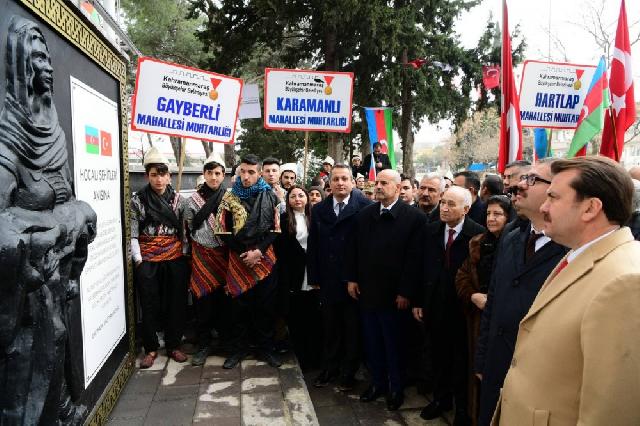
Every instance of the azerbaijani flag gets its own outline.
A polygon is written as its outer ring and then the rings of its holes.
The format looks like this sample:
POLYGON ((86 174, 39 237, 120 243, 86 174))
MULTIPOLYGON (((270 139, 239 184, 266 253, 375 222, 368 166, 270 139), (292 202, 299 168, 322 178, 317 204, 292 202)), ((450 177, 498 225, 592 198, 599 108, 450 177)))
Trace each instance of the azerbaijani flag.
POLYGON ((606 65, 604 57, 601 57, 584 100, 583 106, 577 123, 577 127, 567 154, 568 159, 576 156, 596 134, 602 130, 604 126, 604 116, 605 110, 610 106, 610 100, 607 80, 606 65))
POLYGON ((87 125, 85 125, 85 132, 86 152, 92 154, 100 154, 100 144, 99 133, 98 129, 87 125))
POLYGON ((550 129, 540 128, 534 128, 534 138, 535 156, 536 160, 545 158, 553 155, 551 151, 550 140, 550 129))
MULTIPOLYGON (((376 142, 380 142, 382 146, 382 153, 388 154, 392 169, 395 169, 396 164, 393 141, 392 114, 392 109, 387 107, 365 107, 365 113, 369 134, 371 152, 373 153, 373 146, 376 142)), ((372 160, 374 178, 375 180, 375 166, 372 160)), ((369 180, 371 180, 371 169, 369 172, 369 180)))

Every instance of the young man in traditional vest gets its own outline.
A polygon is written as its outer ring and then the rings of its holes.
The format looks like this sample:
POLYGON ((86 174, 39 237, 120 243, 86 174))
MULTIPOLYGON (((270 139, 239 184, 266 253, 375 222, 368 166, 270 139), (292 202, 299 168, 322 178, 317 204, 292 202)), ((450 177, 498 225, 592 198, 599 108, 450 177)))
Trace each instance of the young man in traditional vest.
POLYGON ((275 313, 275 299, 277 291, 277 284, 273 272, 276 259, 272 245, 280 229, 279 218, 278 201, 271 187, 260 175, 261 169, 260 160, 254 155, 247 155, 240 160, 239 173, 231 190, 225 193, 219 206, 216 221, 216 231, 227 245, 229 254, 225 289, 233 298, 231 305, 231 340, 232 354, 222 366, 227 369, 234 368, 251 352, 250 348, 254 347, 258 356, 275 368, 281 365, 273 350, 273 328, 275 313))
POLYGON ((183 332, 187 299, 187 288, 186 283, 188 268, 184 255, 188 250, 188 241, 185 234, 184 223, 187 202, 170 186, 169 161, 154 147, 146 153, 143 164, 149 184, 139 191, 133 194, 131 202, 131 241, 132 255, 135 266, 135 278, 139 294, 142 313, 142 338, 146 355, 140 364, 140 368, 148 368, 152 366, 158 354, 159 342, 156 332, 163 329, 166 349, 168 356, 177 362, 185 362, 188 358, 179 348, 183 332))
POLYGON ((224 184, 225 168, 224 160, 220 154, 214 152, 205 161, 203 168, 204 183, 192 195, 188 201, 187 225, 192 239, 192 256, 191 275, 189 287, 195 299, 194 304, 197 327, 198 341, 198 352, 191 358, 191 364, 196 366, 204 364, 209 353, 212 338, 211 329, 214 324, 221 340, 225 339, 227 329, 223 321, 227 298, 222 292, 215 292, 218 288, 225 285, 228 259, 226 248, 220 238, 214 234, 215 218, 219 206, 226 189, 224 184))

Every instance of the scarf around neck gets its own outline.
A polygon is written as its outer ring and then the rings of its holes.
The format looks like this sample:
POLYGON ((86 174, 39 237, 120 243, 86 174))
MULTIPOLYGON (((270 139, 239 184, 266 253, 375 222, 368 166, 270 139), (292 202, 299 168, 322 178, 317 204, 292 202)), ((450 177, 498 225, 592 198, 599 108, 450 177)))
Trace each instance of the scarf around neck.
POLYGON ((250 187, 246 188, 242 185, 241 177, 240 179, 239 175, 236 179, 232 188, 232 193, 242 200, 246 200, 255 196, 261 193, 272 189, 261 176, 255 184, 250 187))
POLYGON ((152 220, 152 221, 166 226, 175 228, 179 233, 181 229, 178 218, 171 205, 175 195, 178 196, 171 185, 167 185, 165 192, 161 195, 158 195, 148 183, 143 190, 139 192, 139 196, 145 207, 146 213, 152 220))
POLYGON ((226 190, 224 183, 219 186, 217 190, 213 190, 205 184, 198 190, 198 194, 202 196, 206 201, 200 210, 196 214, 192 223, 192 233, 199 229, 203 223, 211 214, 216 212, 226 190))

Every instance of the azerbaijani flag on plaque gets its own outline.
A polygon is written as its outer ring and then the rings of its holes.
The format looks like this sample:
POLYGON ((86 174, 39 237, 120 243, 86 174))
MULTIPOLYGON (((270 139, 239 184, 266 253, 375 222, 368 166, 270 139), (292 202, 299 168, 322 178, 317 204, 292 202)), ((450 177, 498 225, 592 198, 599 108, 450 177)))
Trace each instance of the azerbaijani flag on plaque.
POLYGON ((594 136, 604 128, 604 118, 605 110, 610 106, 610 101, 605 59, 602 56, 596 69, 584 101, 583 106, 577 123, 577 127, 567 154, 567 158, 572 158, 578 154, 594 136))
POLYGON ((85 125, 85 132, 86 152, 92 154, 100 154, 100 147, 99 130, 91 126, 85 125))
MULTIPOLYGON (((382 153, 388 154, 392 169, 395 169, 396 165, 395 155, 393 141, 392 114, 392 109, 388 107, 365 107, 365 116, 367 121, 370 143, 371 152, 373 153, 373 145, 378 142, 382 145, 382 153)), ((369 180, 375 179, 375 162, 372 160, 372 170, 369 171, 369 180), (373 177, 371 176, 373 170, 373 177)))

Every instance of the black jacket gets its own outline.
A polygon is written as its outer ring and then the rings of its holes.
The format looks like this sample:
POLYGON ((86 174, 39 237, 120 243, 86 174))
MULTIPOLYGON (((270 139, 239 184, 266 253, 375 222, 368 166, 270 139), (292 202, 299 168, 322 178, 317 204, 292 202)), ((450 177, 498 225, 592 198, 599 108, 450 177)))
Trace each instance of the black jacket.
POLYGON ((455 287, 455 278, 458 270, 469 255, 469 242, 471 238, 486 231, 484 227, 479 225, 469 218, 465 217, 462 229, 451 246, 450 263, 448 267, 445 263, 445 244, 444 239, 445 223, 440 221, 428 224, 426 228, 426 242, 424 262, 424 280, 416 287, 415 296, 416 306, 421 307, 425 310, 425 317, 428 325, 438 326, 445 325, 443 321, 453 315, 462 315, 455 287))
POLYGON ((366 206, 373 203, 359 191, 354 189, 351 193, 349 202, 344 208, 340 217, 336 217, 333 207, 333 196, 328 197, 313 207, 310 226, 307 252, 308 284, 313 285, 319 285, 321 289, 321 303, 342 303, 351 299, 347 292, 346 279, 344 273, 344 260, 348 238, 354 227, 356 215, 366 206))
POLYGON ((347 251, 346 274, 348 281, 358 282, 360 291, 359 302, 364 309, 395 309, 395 298, 400 295, 410 299, 414 284, 419 278, 419 270, 417 266, 423 257, 424 235, 426 216, 418 209, 398 200, 388 215, 380 216, 380 202, 365 207, 356 219, 355 228, 347 251))
POLYGON ((469 217, 475 222, 483 226, 486 226, 486 217, 487 205, 478 196, 475 202, 473 202, 471 206, 467 215, 469 217))
POLYGON ((546 244, 536 252, 529 262, 525 264, 525 254, 527 242, 531 227, 526 222, 522 222, 502 238, 496 256, 495 268, 490 283, 487 303, 483 312, 475 359, 475 371, 483 374, 481 403, 480 424, 488 424, 492 415, 505 377, 509 368, 516 342, 519 324, 528 311, 546 278, 566 253, 568 249, 551 241, 546 244))
POLYGON ((296 292, 301 290, 307 263, 307 254, 298 241, 296 237, 295 228, 293 232, 289 232, 288 221, 288 213, 281 214, 280 222, 281 228, 281 233, 274 244, 276 250, 278 273, 278 285, 283 291, 292 292, 296 292))
MULTIPOLYGON (((381 168, 376 167, 376 174, 383 170, 387 169, 391 169, 391 165, 390 160, 388 155, 382 153, 380 154, 373 154, 374 160, 375 158, 375 163, 381 162, 382 166, 381 168)), ((372 154, 370 154, 365 156, 362 167, 360 168, 361 172, 364 176, 368 176, 371 165, 372 158, 372 154)))
POLYGON ((634 211, 627 225, 631 230, 633 236, 636 241, 640 241, 640 212, 636 211, 634 211))

